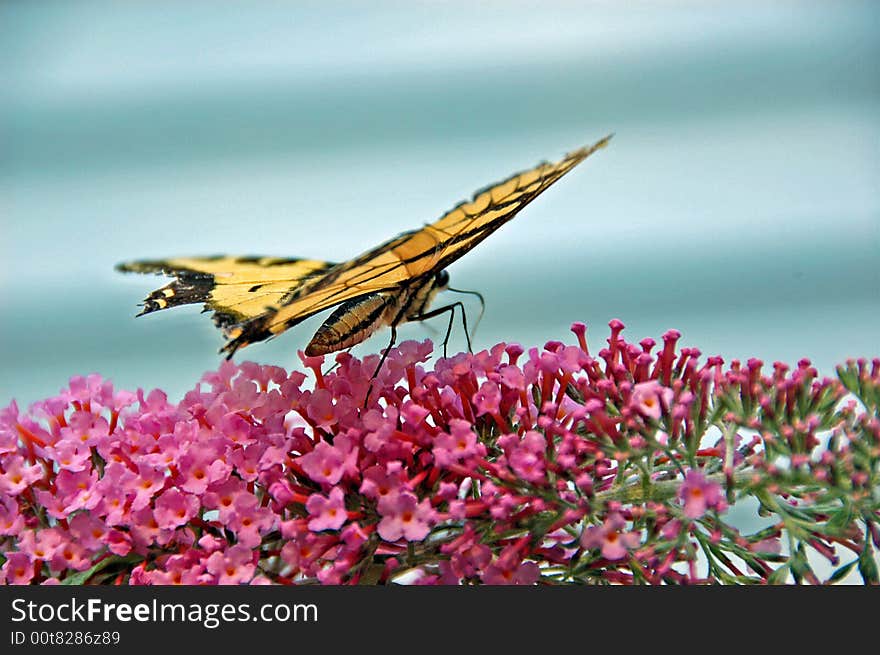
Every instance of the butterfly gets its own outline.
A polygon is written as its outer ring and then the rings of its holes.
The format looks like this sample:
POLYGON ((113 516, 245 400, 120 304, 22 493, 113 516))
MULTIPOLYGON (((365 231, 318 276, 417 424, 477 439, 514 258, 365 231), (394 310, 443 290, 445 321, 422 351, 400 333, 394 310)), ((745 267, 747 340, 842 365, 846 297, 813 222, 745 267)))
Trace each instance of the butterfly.
POLYGON ((138 316, 186 304, 204 303, 204 312, 213 311, 213 319, 227 340, 220 352, 230 358, 239 348, 277 336, 315 314, 335 307, 304 349, 308 357, 342 350, 360 343, 381 327, 391 327, 391 341, 385 352, 386 356, 396 341, 396 327, 405 321, 421 321, 450 312, 446 338, 448 342, 456 307, 461 310, 465 334, 471 347, 462 302, 430 310, 430 305, 437 293, 448 288, 449 276, 445 268, 514 217, 525 206, 591 154, 607 145, 610 135, 593 144, 573 151, 556 163, 545 162, 477 191, 471 200, 460 203, 433 223, 399 235, 341 264, 310 259, 232 256, 190 257, 124 262, 115 267, 122 272, 163 273, 176 279, 148 295, 138 316))

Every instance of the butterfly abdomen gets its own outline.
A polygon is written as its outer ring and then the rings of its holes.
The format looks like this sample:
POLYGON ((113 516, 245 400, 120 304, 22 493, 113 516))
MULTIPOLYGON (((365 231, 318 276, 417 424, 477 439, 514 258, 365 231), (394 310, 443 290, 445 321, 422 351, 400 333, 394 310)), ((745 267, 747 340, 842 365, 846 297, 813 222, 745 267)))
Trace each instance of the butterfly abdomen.
POLYGON ((394 297, 380 293, 372 293, 345 302, 338 307, 319 328, 304 351, 307 356, 321 355, 345 349, 363 341, 379 328, 392 322, 397 311, 397 304, 394 297))

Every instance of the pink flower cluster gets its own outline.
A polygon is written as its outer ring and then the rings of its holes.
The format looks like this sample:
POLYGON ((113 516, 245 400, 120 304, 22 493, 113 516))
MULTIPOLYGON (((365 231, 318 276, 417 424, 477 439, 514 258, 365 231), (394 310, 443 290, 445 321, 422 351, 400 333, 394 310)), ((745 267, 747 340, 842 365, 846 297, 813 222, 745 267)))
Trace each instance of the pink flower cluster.
MULTIPOLYGON (((772 377, 761 376, 759 361, 724 369, 719 357, 700 364, 697 349, 675 349, 679 333, 668 331, 658 352, 652 339, 631 345, 619 337, 624 325, 613 320, 608 346, 592 356, 582 323, 572 326, 578 343, 548 342, 542 350, 503 343, 485 351, 439 360, 432 371, 425 368, 432 344, 407 341, 391 351, 377 378, 372 378, 379 356, 336 355, 334 368, 323 373, 323 358, 300 357, 313 376, 272 366, 223 363, 175 405, 160 391, 128 393, 97 376, 72 378, 67 389, 21 413, 14 402, 0 413, 0 575, 6 583, 53 583, 65 580, 94 583, 179 584, 292 583, 315 580, 327 584, 382 583, 402 579, 421 584, 579 582, 698 582, 718 579, 696 571, 691 540, 731 538, 739 555, 764 581, 773 571, 755 552, 778 553, 779 528, 746 538, 722 522, 738 470, 767 470, 761 445, 776 438, 723 436, 705 444, 712 417, 729 403, 725 418, 732 425, 763 427, 746 404, 783 418, 788 402, 837 403, 846 392, 838 382, 821 381, 805 361, 790 375, 778 364, 772 377)), ((788 412, 789 442, 808 458, 823 422, 788 412)), ((839 461, 805 461, 818 472, 839 461)), ((728 559, 733 575, 744 574, 728 559)))

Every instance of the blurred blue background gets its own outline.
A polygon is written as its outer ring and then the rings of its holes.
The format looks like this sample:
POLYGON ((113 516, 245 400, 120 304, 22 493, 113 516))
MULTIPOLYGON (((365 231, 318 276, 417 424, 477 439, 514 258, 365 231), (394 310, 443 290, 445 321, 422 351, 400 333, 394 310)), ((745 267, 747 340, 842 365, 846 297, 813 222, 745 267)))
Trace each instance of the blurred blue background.
MULTIPOLYGON (((486 184, 614 132, 612 146, 591 158, 449 270, 455 286, 483 291, 488 303, 474 343, 478 349, 504 339, 537 346, 549 339, 568 339, 571 321, 587 321, 594 349, 606 339, 608 319, 622 319, 633 341, 675 327, 706 354, 789 361, 808 355, 824 373, 848 356, 877 356, 880 304, 880 3, 840 2, 631 2, 456 2, 436 3, 2 2, 0 19, 0 407, 13 398, 24 404, 57 392, 71 375, 98 372, 126 388, 160 386, 176 399, 217 363, 221 336, 195 306, 135 320, 136 304, 163 279, 114 273, 115 262, 137 258, 226 253, 343 259, 436 217, 486 184)), ((314 319, 271 342, 248 347, 238 357, 292 366, 321 319, 314 319)), ((406 338, 442 337, 443 318, 433 331, 419 324, 401 331, 406 338)), ((361 356, 385 346, 385 333, 354 349, 361 356)), ((459 331, 451 347, 465 346, 459 331)))

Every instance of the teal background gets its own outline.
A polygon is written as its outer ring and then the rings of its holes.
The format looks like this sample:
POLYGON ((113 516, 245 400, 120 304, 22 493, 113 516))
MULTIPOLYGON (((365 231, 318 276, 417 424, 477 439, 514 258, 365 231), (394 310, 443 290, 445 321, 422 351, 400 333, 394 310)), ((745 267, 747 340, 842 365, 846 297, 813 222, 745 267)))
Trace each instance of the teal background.
MULTIPOLYGON (((433 219, 481 186, 615 131, 611 147, 595 155, 450 269, 453 285, 482 291, 488 301, 474 347, 507 339, 529 346, 567 337, 571 321, 586 321, 594 349, 606 339, 609 319, 621 318, 632 341, 675 327, 705 354, 794 362, 807 355, 827 374, 847 356, 879 356, 880 281, 880 3, 844 2, 633 2, 528 2, 442 3, 2 2, 0 16, 0 407, 15 397, 22 405, 57 392, 71 375, 98 372, 126 388, 162 386, 175 400, 219 360, 220 335, 195 307, 134 319, 136 304, 163 279, 115 274, 113 264, 126 259, 221 253, 285 255, 340 260, 433 219)), ((320 320, 314 319, 270 342, 249 347, 238 357, 292 367, 320 320)), ((434 327, 406 326, 403 338, 442 337, 443 318, 434 327)), ((354 349, 361 356, 385 346, 386 333, 354 349)), ((451 347, 465 346, 459 331, 451 347)))

